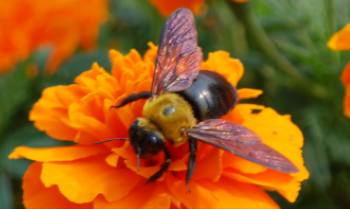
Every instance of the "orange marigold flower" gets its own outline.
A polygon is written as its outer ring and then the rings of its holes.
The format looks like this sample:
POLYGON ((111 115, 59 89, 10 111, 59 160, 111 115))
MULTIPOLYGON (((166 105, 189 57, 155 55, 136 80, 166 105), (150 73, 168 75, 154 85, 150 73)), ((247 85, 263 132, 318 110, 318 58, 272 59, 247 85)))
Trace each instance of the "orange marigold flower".
MULTIPOLYGON (((30 116, 36 127, 55 139, 75 142, 76 145, 46 148, 17 147, 10 155, 11 159, 25 158, 35 161, 28 169, 23 179, 24 201, 25 208, 44 208, 48 206, 60 208, 230 208, 234 207, 257 208, 280 208, 265 191, 276 191, 292 203, 296 200, 302 181, 308 178, 309 174, 304 166, 302 154, 303 138, 301 131, 291 120, 290 115, 281 115, 271 108, 253 104, 239 104, 223 118, 227 120, 242 124, 259 135, 264 143, 284 155, 298 168, 299 172, 292 174, 281 173, 251 162, 207 144, 199 143, 197 155, 197 165, 190 184, 191 192, 187 192, 184 178, 187 169, 188 149, 187 143, 177 147, 169 146, 172 158, 172 162, 168 171, 156 182, 145 184, 146 179, 158 170, 163 158, 160 154, 149 160, 143 161, 139 170, 136 167, 136 156, 128 141, 115 141, 103 144, 95 144, 95 142, 114 137, 128 137, 127 130, 136 117, 140 116, 144 101, 139 101, 118 109, 110 109, 118 100, 131 93, 150 89, 157 47, 150 43, 150 48, 142 58, 135 49, 125 56, 117 51, 110 51, 113 72, 109 73, 95 63, 91 69, 79 75, 75 80, 74 84, 49 87, 43 92, 42 96, 32 109, 30 116)), ((209 54, 208 59, 202 63, 201 68, 218 72, 224 76, 235 86, 244 74, 243 67, 239 60, 230 57, 228 53, 223 51, 217 51, 209 54)), ((239 89, 238 93, 240 100, 257 97, 263 91, 252 89, 239 89)))
POLYGON ((345 87, 345 91, 344 108, 344 112, 346 116, 350 117, 350 63, 349 61, 343 71, 341 78, 343 83, 345 87))
POLYGON ((328 47, 334 50, 350 50, 350 23, 346 25, 342 29, 334 34, 333 35, 330 39, 328 43, 328 47))
POLYGON ((152 5, 157 8, 161 15, 166 16, 170 15, 170 14, 178 8, 183 7, 189 8, 193 12, 198 15, 200 11, 202 6, 203 6, 204 0, 177 0, 173 1, 165 0, 149 0, 152 5))
POLYGON ((247 3, 249 1, 247 0, 232 0, 233 2, 238 3, 247 3))
MULTIPOLYGON (((350 50, 350 23, 343 27, 340 31, 339 31, 334 34, 330 39, 328 43, 328 47, 332 49, 337 51, 342 50, 350 50)), ((345 87, 344 112, 344 114, 349 117, 350 117, 350 62, 349 62, 344 69, 342 74, 341 79, 345 87)))
POLYGON ((94 47, 100 26, 107 16, 107 0, 67 0, 63 1, 59 0, 13 0, 9 1, 0 1, 0 72, 7 71, 17 62, 27 58, 31 53, 41 47, 50 46, 53 50, 49 57, 47 68, 52 73, 64 59, 68 57, 80 46, 87 50, 94 47))

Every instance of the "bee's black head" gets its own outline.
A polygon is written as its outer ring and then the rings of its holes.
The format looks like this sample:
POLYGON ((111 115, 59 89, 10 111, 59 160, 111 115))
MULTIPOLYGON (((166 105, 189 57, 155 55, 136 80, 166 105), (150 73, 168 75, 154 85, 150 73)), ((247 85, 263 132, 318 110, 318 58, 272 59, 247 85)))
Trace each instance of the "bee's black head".
POLYGON ((145 157, 146 156, 155 154, 162 150, 164 146, 164 138, 163 136, 156 126, 146 119, 144 118, 138 118, 131 126, 129 129, 129 136, 130 142, 136 154, 141 157, 145 157))

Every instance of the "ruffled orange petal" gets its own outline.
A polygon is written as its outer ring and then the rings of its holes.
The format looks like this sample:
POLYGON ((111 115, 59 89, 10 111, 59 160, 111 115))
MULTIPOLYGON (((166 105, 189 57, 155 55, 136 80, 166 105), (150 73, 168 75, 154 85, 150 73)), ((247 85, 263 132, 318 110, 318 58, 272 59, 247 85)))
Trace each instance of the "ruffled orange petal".
POLYGON ((178 8, 185 7, 190 9, 196 14, 198 14, 200 11, 201 7, 204 2, 204 0, 178 0, 174 1, 160 0, 149 0, 151 4, 155 6, 161 14, 161 15, 166 16, 170 15, 173 12, 178 8))
POLYGON ((70 161, 106 153, 110 151, 102 145, 98 146, 68 146, 62 147, 40 148, 34 148, 22 146, 16 148, 9 156, 10 159, 15 159, 24 158, 36 161, 43 162, 66 161, 70 161))
POLYGON ((56 139, 67 140, 72 140, 78 132, 67 124, 68 119, 68 115, 67 106, 72 103, 77 102, 83 94, 79 87, 75 85, 70 85, 68 86, 58 86, 50 87, 44 90, 42 94, 42 98, 34 105, 30 113, 29 119, 34 122, 35 126, 40 130, 44 131, 50 136, 56 139))
POLYGON ((242 174, 235 172, 224 172, 224 176, 246 183, 253 184, 264 187, 269 190, 277 191, 283 196, 290 202, 295 202, 298 195, 300 189, 300 185, 299 180, 289 175, 277 172, 271 170, 267 170, 257 174, 242 174))
MULTIPOLYGON (((125 137, 127 134, 127 129, 130 125, 136 116, 135 112, 141 113, 142 105, 140 102, 124 107, 117 111, 111 107, 122 94, 117 80, 96 64, 94 64, 91 70, 84 72, 75 79, 76 84, 68 86, 58 86, 49 88, 45 90, 41 98, 34 106, 30 114, 30 120, 35 122, 36 127, 54 138, 65 140, 73 140, 79 143, 85 144, 89 144, 106 139, 115 137, 125 137), (115 133, 121 134, 116 136, 115 133), (127 115, 130 117, 123 117, 127 115)), ((125 78, 127 81, 131 78, 125 78)))
POLYGON ((13 0, 9 1, 0 1, 0 72, 8 70, 16 63, 29 57, 30 54, 37 50, 48 47, 52 50, 48 59, 47 68, 50 72, 54 72, 62 61, 73 54, 78 47, 85 49, 90 49, 95 46, 98 35, 100 25, 106 20, 108 13, 108 0, 71 0, 67 1, 53 0, 49 1, 43 0, 13 0), (79 12, 75 12, 77 7, 79 7, 79 12))
POLYGON ((238 3, 247 3, 249 1, 247 0, 232 0, 233 2, 238 3))
POLYGON ((350 63, 349 61, 343 70, 341 77, 341 79, 344 85, 346 86, 350 85, 350 63))
POLYGON ((230 53, 228 53, 224 51, 215 51, 217 52, 212 52, 208 54, 208 59, 202 63, 201 68, 201 69, 210 70, 214 71, 222 75, 234 86, 236 86, 238 82, 241 78, 243 75, 244 70, 243 67, 242 63, 237 59, 231 58, 229 54, 230 53))
MULTIPOLYGON (((220 177, 222 173, 222 160, 223 150, 218 149, 216 148, 212 148, 208 153, 207 151, 204 157, 197 160, 197 164, 194 173, 193 179, 200 180, 207 179, 205 180, 217 181, 220 177)), ((212 145, 208 145, 206 146, 210 146, 212 145)))
POLYGON ((129 208, 152 209, 159 209, 170 208, 171 200, 172 199, 169 194, 165 191, 163 187, 157 183, 153 183, 149 184, 144 184, 141 186, 136 188, 132 191, 125 197, 117 201, 109 202, 104 199, 100 197, 94 201, 94 207, 101 209, 122 209, 129 208))
POLYGON ((237 93, 238 93, 239 100, 240 99, 248 99, 255 98, 259 96, 263 93, 263 91, 258 89, 242 88, 243 89, 239 89, 237 93))
POLYGON ((190 192, 188 192, 184 181, 178 180, 173 177, 169 177, 167 182, 168 188, 172 195, 182 203, 185 207, 190 209, 205 208, 253 208, 259 208, 263 209, 270 208, 279 208, 277 204, 261 189, 257 187, 246 184, 241 183, 227 179, 222 179, 218 182, 214 184, 206 181, 194 182, 190 183, 190 192))
POLYGON ((350 117, 350 85, 346 87, 345 91, 344 106, 344 112, 346 116, 350 117))
POLYGON ((92 208, 92 203, 84 204, 78 204, 71 202, 64 197, 60 192, 57 187, 46 188, 40 180, 40 175, 42 168, 41 163, 33 163, 27 170, 23 178, 23 203, 26 209, 35 209, 48 208, 48 207, 56 209, 70 208, 81 209, 92 208))
POLYGON ((76 203, 86 203, 91 202, 100 194, 109 201, 115 201, 124 197, 140 182, 141 178, 127 168, 114 168, 105 163, 104 156, 96 157, 66 162, 54 162, 44 163, 41 175, 41 179, 46 187, 57 185, 61 193, 69 200, 76 203))
MULTIPOLYGON (((301 150, 303 143, 303 137, 300 131, 291 121, 289 116, 282 116, 278 114, 271 108, 263 108, 259 113, 255 113, 247 111, 243 112, 244 116, 244 125, 252 130, 259 135, 264 143, 282 154, 286 157, 299 169, 298 173, 288 175, 276 171, 272 171, 262 166, 237 157, 228 157, 224 158, 224 167, 230 167, 239 170, 243 174, 228 174, 232 177, 235 176, 237 180, 253 183, 269 187, 269 189, 275 189, 291 202, 295 201, 300 188, 300 182, 308 178, 309 174, 304 165, 301 150), (273 121, 273 123, 266 123, 266 121, 273 121), (271 182, 270 180, 275 180, 271 182)), ((246 106, 241 104, 235 108, 239 108, 246 106)), ((231 170, 228 173, 235 171, 231 170)))
POLYGON ((330 39, 328 43, 328 47, 334 50, 350 50, 350 23, 346 25, 342 28, 342 29, 334 34, 333 35, 330 39))
POLYGON ((345 91, 344 106, 344 112, 346 116, 350 117, 350 62, 348 62, 343 71, 342 76, 341 74, 341 79, 345 87, 345 91))

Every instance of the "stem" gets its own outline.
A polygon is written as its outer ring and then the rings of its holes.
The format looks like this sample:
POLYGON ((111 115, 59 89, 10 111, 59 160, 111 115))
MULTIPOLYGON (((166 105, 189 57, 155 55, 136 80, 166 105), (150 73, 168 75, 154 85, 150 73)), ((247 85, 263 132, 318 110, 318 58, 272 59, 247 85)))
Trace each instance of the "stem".
POLYGON ((320 99, 325 98, 327 94, 327 90, 323 87, 319 85, 312 83, 299 73, 299 71, 289 62, 287 58, 280 53, 277 48, 274 44, 269 38, 265 31, 256 18, 252 11, 249 3, 235 3, 230 0, 227 0, 231 8, 236 16, 243 24, 246 30, 248 35, 252 37, 256 44, 259 50, 275 65, 276 69, 280 70, 294 81, 293 85, 298 88, 304 92, 306 91, 314 97, 320 99))

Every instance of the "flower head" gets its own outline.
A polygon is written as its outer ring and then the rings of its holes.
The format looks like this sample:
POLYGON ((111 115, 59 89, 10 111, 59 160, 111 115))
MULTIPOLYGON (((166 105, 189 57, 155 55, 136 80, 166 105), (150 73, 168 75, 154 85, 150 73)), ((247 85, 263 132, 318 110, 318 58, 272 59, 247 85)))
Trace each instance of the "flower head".
POLYGON ((334 50, 350 50, 350 23, 346 25, 342 28, 342 29, 334 34, 333 35, 330 39, 328 43, 328 47, 334 50))
POLYGON ((80 46, 87 50, 94 46, 101 23, 107 18, 107 0, 52 0, 48 1, 44 0, 12 0, 10 1, 0 1, 0 72, 8 70, 17 62, 25 59, 34 51, 41 47, 51 46, 53 50, 49 57, 47 68, 50 72, 54 71, 63 60, 68 57, 80 46))
MULTIPOLYGON (((342 50, 350 50, 350 23, 343 27, 340 31, 339 31, 334 34, 330 39, 328 43, 328 47, 332 49, 337 51, 342 50)), ((344 112, 347 117, 350 117, 350 62, 349 62, 344 69, 342 74, 341 79, 345 87, 344 112)))
POLYGON ((161 15, 166 16, 170 15, 173 12, 178 8, 183 7, 189 8, 193 12, 197 15, 200 11, 204 3, 204 0, 178 0, 174 1, 160 0, 149 0, 151 4, 157 8, 161 15))
MULTIPOLYGON (((59 208, 205 208, 232 208, 233 206, 251 208, 279 208, 265 191, 276 191, 292 203, 296 200, 302 181, 308 178, 308 172, 304 166, 302 154, 303 136, 297 126, 293 124, 289 115, 281 115, 271 108, 253 104, 239 104, 223 118, 241 124, 255 132, 265 144, 285 155, 298 169, 299 173, 287 174, 272 170, 241 158, 210 145, 199 143, 197 155, 197 165, 190 184, 191 192, 186 191, 185 177, 188 155, 188 147, 186 143, 177 147, 169 145, 172 161, 169 170, 156 182, 145 184, 146 179, 159 169, 163 156, 157 155, 143 161, 139 170, 136 166, 136 157, 128 141, 115 141, 103 144, 94 144, 96 142, 115 137, 127 137, 128 126, 141 114, 144 101, 139 101, 118 109, 109 108, 121 98, 131 93, 150 89, 157 47, 150 43, 150 48, 143 57, 135 50, 124 56, 119 52, 112 50, 109 55, 113 66, 110 74, 97 64, 92 65, 91 69, 79 75, 71 85, 54 86, 46 89, 30 113, 30 119, 38 129, 59 140, 74 141, 76 145, 61 147, 41 148, 17 147, 9 157, 13 159, 25 158, 35 161, 28 169, 23 179, 24 203, 27 208, 45 208, 50 203, 59 208)), ((208 59, 202 63, 201 68, 218 72, 236 87, 245 70, 239 60, 230 57, 228 53, 223 51, 217 51, 209 54, 208 59)), ((261 94, 261 90, 249 89, 239 89, 238 94, 240 99, 253 98, 261 94)))
MULTIPOLYGON (((177 9, 181 7, 185 7, 190 9, 194 13, 198 15, 201 11, 205 3, 205 0, 177 0, 173 1, 161 0, 149 0, 152 5, 159 11, 161 15, 166 16, 170 15, 173 12, 177 9)), ((247 0, 232 0, 233 2, 238 3, 245 3, 249 1, 247 0)))

